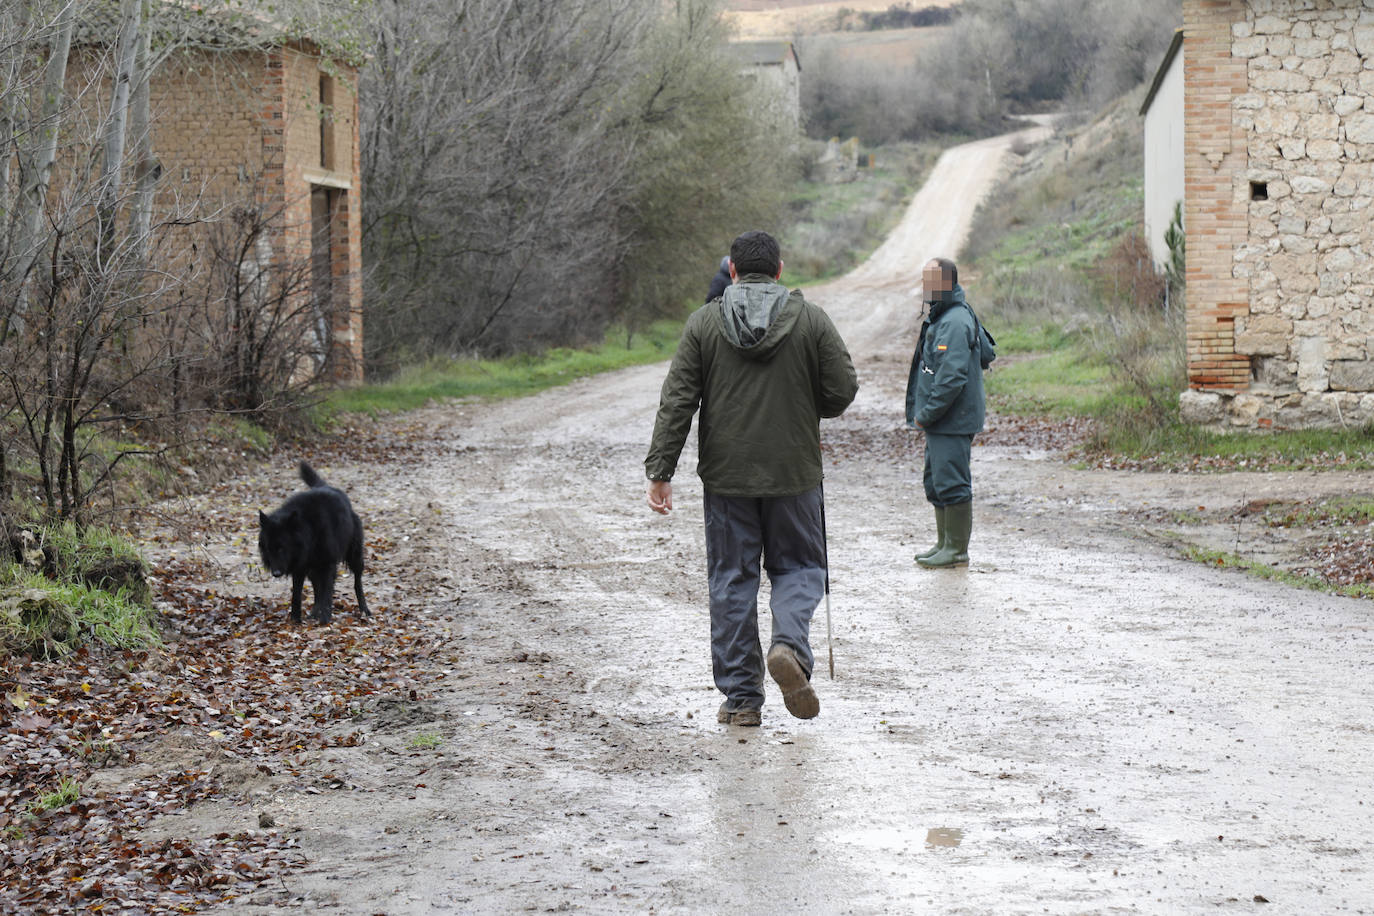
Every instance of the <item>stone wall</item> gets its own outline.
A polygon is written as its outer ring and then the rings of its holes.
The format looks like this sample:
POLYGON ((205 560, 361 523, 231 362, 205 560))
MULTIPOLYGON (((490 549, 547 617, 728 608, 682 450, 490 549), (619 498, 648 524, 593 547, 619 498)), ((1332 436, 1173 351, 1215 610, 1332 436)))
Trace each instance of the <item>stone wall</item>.
POLYGON ((1374 2, 1365 0, 1185 0, 1185 36, 1188 206, 1189 390, 1182 398, 1185 419, 1216 425, 1290 428, 1360 426, 1374 422, 1374 167, 1374 2))

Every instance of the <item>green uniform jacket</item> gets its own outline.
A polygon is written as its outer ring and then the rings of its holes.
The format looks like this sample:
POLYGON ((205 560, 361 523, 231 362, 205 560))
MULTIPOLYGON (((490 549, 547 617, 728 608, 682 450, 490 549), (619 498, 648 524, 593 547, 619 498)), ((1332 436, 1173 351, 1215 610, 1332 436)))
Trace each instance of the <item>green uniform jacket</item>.
POLYGON ((934 303, 930 319, 923 325, 911 368, 907 393, 907 419, 929 432, 946 435, 974 435, 983 429, 985 417, 985 397, 978 341, 978 330, 973 312, 966 304, 962 288, 955 283, 949 302, 934 303))
POLYGON ((721 495, 767 497, 793 495, 811 490, 822 482, 819 418, 839 416, 854 399, 859 386, 852 360, 836 328, 822 309, 807 302, 800 290, 790 291, 762 275, 747 275, 718 298, 690 315, 663 386, 653 436, 645 465, 649 479, 671 481, 695 412, 700 408, 698 435, 698 473, 708 491, 721 495))

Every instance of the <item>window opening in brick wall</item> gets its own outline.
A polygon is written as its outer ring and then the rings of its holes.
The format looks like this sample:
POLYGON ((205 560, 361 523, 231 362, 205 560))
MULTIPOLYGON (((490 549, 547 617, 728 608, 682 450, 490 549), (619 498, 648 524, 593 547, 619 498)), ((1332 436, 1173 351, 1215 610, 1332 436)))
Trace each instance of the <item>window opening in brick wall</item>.
POLYGON ((334 91, 333 79, 328 75, 321 72, 319 81, 320 131, 320 167, 333 170, 335 158, 333 119, 334 91))
POLYGON ((1268 200, 1269 198, 1267 186, 1267 182, 1250 181, 1250 200, 1257 201, 1268 200))

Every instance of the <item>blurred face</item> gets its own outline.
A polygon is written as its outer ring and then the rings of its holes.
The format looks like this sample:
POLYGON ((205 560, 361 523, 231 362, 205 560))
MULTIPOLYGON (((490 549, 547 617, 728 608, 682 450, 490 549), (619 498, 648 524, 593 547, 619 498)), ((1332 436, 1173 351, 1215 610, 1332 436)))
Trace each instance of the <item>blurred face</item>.
POLYGON ((939 299, 938 293, 951 291, 953 287, 952 278, 946 275, 938 263, 932 260, 923 267, 923 300, 930 301, 939 299))

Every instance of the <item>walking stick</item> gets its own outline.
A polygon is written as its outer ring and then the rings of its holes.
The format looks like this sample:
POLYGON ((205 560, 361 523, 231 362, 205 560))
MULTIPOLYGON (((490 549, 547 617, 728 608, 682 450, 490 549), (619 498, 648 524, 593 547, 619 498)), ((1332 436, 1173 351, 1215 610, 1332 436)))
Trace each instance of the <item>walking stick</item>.
POLYGON ((829 679, 834 680, 834 664, 833 641, 831 617, 830 582, 828 556, 828 539, 826 525, 825 504, 823 484, 821 484, 821 502, 820 509, 823 544, 823 553, 825 565, 825 593, 827 645, 829 659, 829 679))

